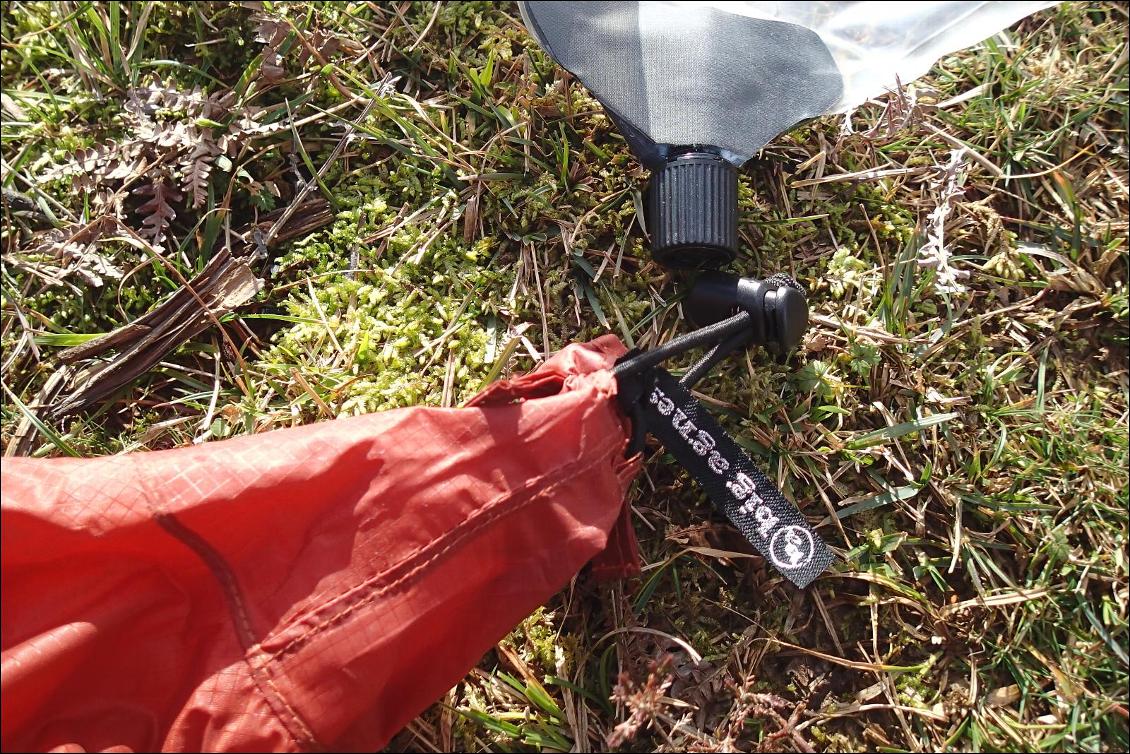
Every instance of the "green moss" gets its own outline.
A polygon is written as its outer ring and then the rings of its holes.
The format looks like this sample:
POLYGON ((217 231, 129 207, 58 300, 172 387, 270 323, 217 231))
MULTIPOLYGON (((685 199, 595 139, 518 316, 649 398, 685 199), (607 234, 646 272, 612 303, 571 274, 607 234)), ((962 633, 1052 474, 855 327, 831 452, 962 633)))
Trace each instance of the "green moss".
POLYGON ((481 286, 500 287, 499 275, 483 268, 463 269, 472 251, 456 244, 437 244, 438 248, 418 265, 410 262, 389 269, 383 268, 358 273, 356 279, 335 275, 324 280, 313 296, 296 294, 285 301, 286 314, 307 320, 278 332, 274 346, 259 362, 266 370, 282 377, 295 364, 311 370, 317 381, 333 391, 344 415, 422 403, 435 405, 440 402, 445 374, 451 368, 462 399, 476 390, 490 365, 486 361, 489 338, 485 324, 493 308, 474 293, 481 286))
POLYGON ((528 617, 519 624, 507 639, 516 649, 524 660, 544 676, 553 676, 568 677, 572 670, 572 658, 558 643, 559 628, 555 625, 556 614, 540 606, 528 617))

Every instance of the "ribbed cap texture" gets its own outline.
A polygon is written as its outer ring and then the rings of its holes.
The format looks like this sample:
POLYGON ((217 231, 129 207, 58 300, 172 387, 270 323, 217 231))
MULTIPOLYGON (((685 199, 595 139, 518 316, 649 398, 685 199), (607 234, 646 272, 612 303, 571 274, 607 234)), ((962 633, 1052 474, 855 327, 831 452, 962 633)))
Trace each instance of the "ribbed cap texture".
POLYGON ((654 173, 648 187, 645 205, 654 258, 664 264, 675 267, 708 267, 721 265, 733 260, 737 250, 737 170, 727 162, 712 155, 680 157, 668 163, 654 173))

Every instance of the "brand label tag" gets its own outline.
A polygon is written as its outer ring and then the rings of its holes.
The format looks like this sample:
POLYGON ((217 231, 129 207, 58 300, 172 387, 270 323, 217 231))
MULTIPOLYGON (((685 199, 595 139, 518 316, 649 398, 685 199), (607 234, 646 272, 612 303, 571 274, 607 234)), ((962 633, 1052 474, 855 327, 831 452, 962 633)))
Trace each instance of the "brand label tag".
POLYGON ((771 564, 798 587, 806 586, 826 569, 833 560, 832 552, 807 522, 796 506, 785 498, 772 482, 755 467, 751 459, 682 385, 663 368, 653 369, 654 381, 641 397, 640 406, 646 427, 704 488, 712 501, 771 564))

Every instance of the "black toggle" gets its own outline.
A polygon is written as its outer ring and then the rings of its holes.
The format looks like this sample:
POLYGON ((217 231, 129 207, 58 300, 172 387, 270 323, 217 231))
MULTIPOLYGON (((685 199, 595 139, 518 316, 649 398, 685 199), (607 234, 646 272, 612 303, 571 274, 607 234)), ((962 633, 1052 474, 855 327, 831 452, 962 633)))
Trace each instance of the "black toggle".
POLYGON ((685 303, 685 310, 692 323, 700 327, 721 321, 741 310, 749 312, 752 316, 753 334, 749 343, 761 345, 778 354, 786 353, 800 344, 808 324, 808 309, 805 291, 794 279, 779 273, 763 281, 711 271, 701 274, 692 287, 685 303))

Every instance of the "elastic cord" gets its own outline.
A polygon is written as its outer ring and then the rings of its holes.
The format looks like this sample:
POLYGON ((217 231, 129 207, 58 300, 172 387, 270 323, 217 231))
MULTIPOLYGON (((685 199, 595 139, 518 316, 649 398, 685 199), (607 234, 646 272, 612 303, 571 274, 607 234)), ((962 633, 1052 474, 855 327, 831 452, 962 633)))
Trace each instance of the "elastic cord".
POLYGON ((748 330, 743 330, 732 335, 715 346, 688 370, 680 380, 680 384, 690 389, 708 374, 710 370, 731 353, 745 346, 753 337, 754 333, 748 330))
POLYGON ((637 375, 660 364, 667 359, 693 349, 724 342, 737 334, 744 335, 749 332, 753 316, 744 310, 729 318, 678 337, 663 345, 624 360, 615 365, 613 372, 617 378, 622 379, 637 375))

